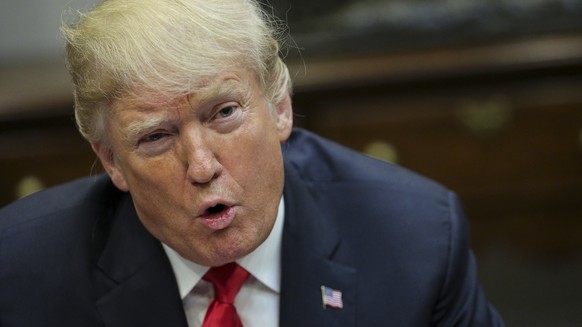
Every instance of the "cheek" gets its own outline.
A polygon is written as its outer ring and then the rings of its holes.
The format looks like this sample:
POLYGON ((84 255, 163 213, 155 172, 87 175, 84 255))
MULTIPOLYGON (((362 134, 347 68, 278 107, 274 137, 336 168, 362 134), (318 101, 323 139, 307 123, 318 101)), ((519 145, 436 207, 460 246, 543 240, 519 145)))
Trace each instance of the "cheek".
POLYGON ((125 169, 125 173, 129 186, 129 190, 137 207, 140 207, 149 213, 163 210, 167 211, 178 207, 183 193, 183 188, 185 175, 185 171, 177 161, 170 158, 162 160, 155 160, 132 165, 125 169))
POLYGON ((156 185, 156 189, 164 188, 165 187, 170 189, 176 187, 175 182, 181 180, 185 175, 185 168, 174 155, 168 155, 157 158, 153 158, 148 160, 135 160, 131 161, 126 165, 128 178, 135 185, 156 185))
POLYGON ((279 174, 278 171, 282 170, 282 157, 280 145, 277 137, 275 133, 258 133, 249 135, 245 138, 240 138, 234 142, 234 150, 238 154, 233 157, 232 167, 242 175, 248 175, 248 179, 255 180, 265 179, 268 180, 274 180, 278 179, 272 174, 279 174))
POLYGON ((240 165, 240 174, 244 174, 247 184, 245 189, 253 191, 253 202, 254 206, 269 208, 277 205, 282 191, 283 183, 283 165, 281 151, 278 142, 264 142, 249 152, 249 156, 245 165, 240 165), (245 170, 244 166, 248 167, 245 170))

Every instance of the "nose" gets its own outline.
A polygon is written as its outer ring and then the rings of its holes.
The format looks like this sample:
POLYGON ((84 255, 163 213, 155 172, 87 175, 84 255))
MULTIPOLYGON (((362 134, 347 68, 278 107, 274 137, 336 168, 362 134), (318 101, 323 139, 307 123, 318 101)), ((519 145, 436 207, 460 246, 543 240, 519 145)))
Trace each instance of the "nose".
POLYGON ((213 151, 212 143, 212 139, 208 139, 201 133, 187 133, 185 136, 186 140, 184 140, 185 145, 184 148, 186 153, 187 175, 189 181, 194 184, 204 184, 209 182, 220 175, 222 168, 213 151))

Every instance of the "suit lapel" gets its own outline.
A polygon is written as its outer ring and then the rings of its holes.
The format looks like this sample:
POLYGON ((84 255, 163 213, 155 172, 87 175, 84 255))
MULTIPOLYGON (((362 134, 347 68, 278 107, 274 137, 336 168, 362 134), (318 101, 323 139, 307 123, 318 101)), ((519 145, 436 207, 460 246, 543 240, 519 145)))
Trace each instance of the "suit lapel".
MULTIPOLYGON (((341 243, 333 225, 321 218, 325 216, 319 208, 309 190, 300 177, 286 171, 285 182, 285 225, 283 234, 280 326, 331 326, 355 326, 357 269, 335 261, 336 254, 341 251, 341 243), (321 286, 325 286, 342 292, 343 308, 324 307, 322 299, 321 286)), ((144 326, 187 326, 182 304, 171 267, 161 245, 143 226, 137 217, 130 196, 124 194, 111 220, 101 224, 96 230, 94 242, 99 248, 98 271, 95 278, 97 293, 97 307, 107 327, 144 326)))
POLYGON ((341 249, 341 243, 333 226, 321 217, 325 217, 317 205, 309 190, 300 178, 287 170, 285 182, 285 205, 286 209, 282 251, 282 274, 280 320, 280 326, 355 326, 355 306, 356 294, 357 272, 355 268, 333 261, 335 253, 341 249), (343 308, 324 307, 322 299, 321 286, 325 286, 342 292, 343 308))
POLYGON ((95 237, 96 243, 103 243, 103 249, 97 264, 101 270, 96 277, 96 288, 98 292, 97 307, 102 316, 105 325, 109 327, 134 326, 187 326, 175 279, 170 265, 160 244, 143 226, 137 217, 130 196, 124 195, 110 222, 101 226, 97 231, 95 237))

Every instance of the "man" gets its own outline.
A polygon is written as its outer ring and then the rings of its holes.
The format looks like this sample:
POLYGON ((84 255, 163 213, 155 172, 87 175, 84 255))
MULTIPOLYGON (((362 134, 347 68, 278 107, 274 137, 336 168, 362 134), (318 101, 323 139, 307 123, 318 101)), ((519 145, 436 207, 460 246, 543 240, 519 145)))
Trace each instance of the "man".
POLYGON ((209 273, 230 266, 245 274, 234 294, 233 318, 248 326, 502 326, 501 320, 485 298, 477 282, 475 261, 468 247, 466 222, 455 196, 443 187, 402 169, 370 159, 302 130, 293 130, 289 74, 278 54, 279 48, 269 19, 249 0, 106 0, 69 27, 64 27, 69 68, 74 81, 75 111, 80 132, 90 143, 108 174, 75 181, 31 196, 0 211, 0 326, 209 326, 211 319, 223 319, 214 306, 231 305, 217 298, 222 289, 209 273))

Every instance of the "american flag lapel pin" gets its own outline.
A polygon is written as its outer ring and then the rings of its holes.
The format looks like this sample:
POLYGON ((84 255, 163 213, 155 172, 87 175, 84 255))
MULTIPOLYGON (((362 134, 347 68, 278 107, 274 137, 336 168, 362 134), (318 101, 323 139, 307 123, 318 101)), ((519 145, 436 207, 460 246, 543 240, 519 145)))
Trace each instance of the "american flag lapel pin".
POLYGON ((321 288, 322 296, 323 308, 330 307, 339 308, 339 309, 343 308, 342 293, 341 291, 330 288, 322 285, 321 288))

